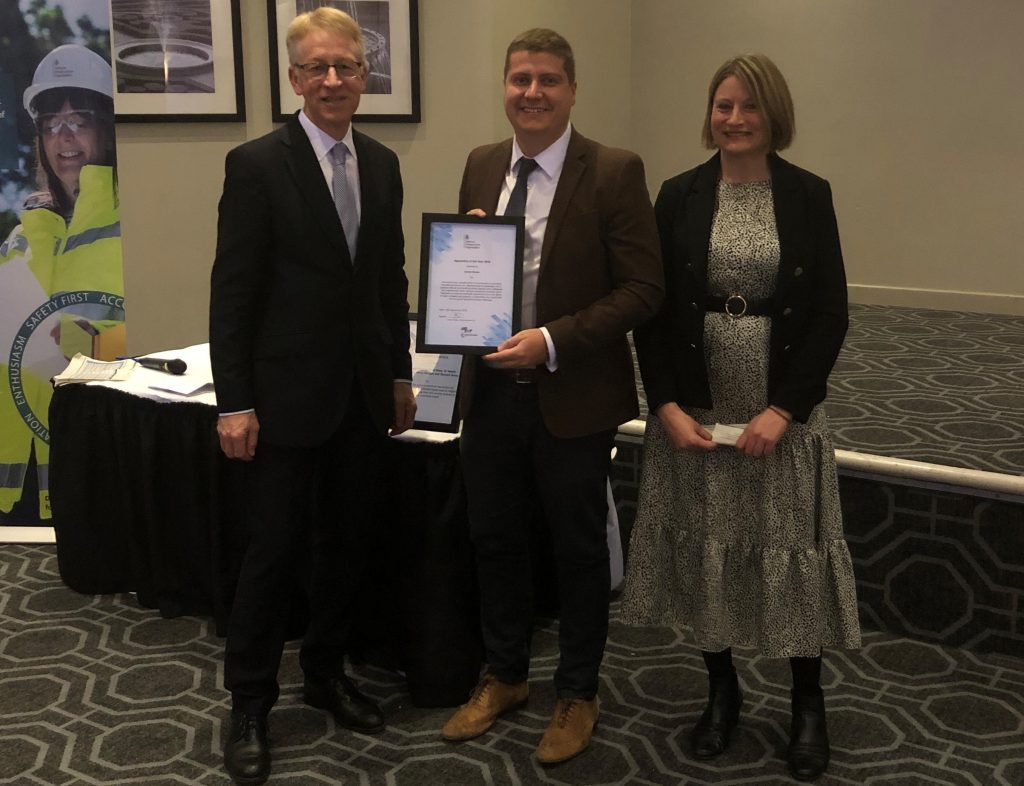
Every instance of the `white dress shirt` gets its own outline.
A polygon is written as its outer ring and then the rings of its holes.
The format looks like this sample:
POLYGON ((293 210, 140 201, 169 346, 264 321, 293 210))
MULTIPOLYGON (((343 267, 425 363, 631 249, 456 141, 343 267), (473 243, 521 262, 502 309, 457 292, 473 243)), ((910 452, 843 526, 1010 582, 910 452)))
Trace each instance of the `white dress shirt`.
POLYGON ((333 164, 328 154, 338 142, 343 143, 348 151, 345 160, 345 171, 350 193, 353 197, 356 216, 361 220, 361 201, 357 154, 353 142, 352 124, 350 123, 345 136, 338 141, 315 125, 308 117, 303 109, 298 116, 300 124, 307 135, 312 146, 329 190, 333 193, 333 164))
MULTIPOLYGON (((543 242, 552 203, 564 163, 571 134, 572 128, 569 123, 563 134, 547 148, 532 158, 539 164, 528 180, 525 216, 526 233, 524 251, 522 299, 522 325, 523 329, 537 326, 536 307, 536 294, 543 242)), ((499 197, 496 214, 503 215, 516 181, 519 161, 524 156, 517 141, 513 139, 511 159, 499 197)), ((540 326, 548 348, 547 368, 552 372, 557 370, 556 350, 547 327, 540 326)))

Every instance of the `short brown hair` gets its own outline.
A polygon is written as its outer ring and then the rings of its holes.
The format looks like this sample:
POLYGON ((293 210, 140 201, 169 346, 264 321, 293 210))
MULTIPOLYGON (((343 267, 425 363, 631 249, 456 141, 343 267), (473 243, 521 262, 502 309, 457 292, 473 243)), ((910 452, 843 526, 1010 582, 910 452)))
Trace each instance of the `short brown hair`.
POLYGON ((723 81, 730 76, 736 76, 752 95, 759 109, 767 121, 769 149, 775 153, 790 146, 795 135, 795 117, 793 103, 788 86, 778 67, 764 54, 748 54, 730 58, 715 73, 710 83, 702 136, 702 141, 707 149, 716 149, 711 130, 711 117, 715 93, 723 81))
POLYGON ((520 34, 513 39, 508 46, 505 60, 503 78, 507 77, 510 66, 510 56, 515 52, 521 51, 549 53, 562 59, 565 72, 570 84, 575 84, 575 65, 573 51, 567 40, 557 32, 544 28, 533 28, 520 34))
POLYGON ((349 37, 356 44, 360 61, 363 61, 365 52, 364 39, 359 25, 349 14, 330 6, 322 6, 314 10, 297 15, 288 26, 286 37, 286 44, 290 62, 294 65, 296 56, 295 49, 298 42, 315 30, 335 33, 349 37))

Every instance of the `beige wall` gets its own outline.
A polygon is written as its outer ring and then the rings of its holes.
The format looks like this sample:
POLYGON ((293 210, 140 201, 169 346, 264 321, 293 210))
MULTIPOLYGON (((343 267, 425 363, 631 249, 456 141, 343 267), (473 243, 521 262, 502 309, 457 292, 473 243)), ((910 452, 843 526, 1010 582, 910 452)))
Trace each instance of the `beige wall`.
MULTIPOLYGON (((616 0, 525 0, 515 3, 474 0, 419 0, 422 123, 416 124, 364 124, 359 127, 395 150, 400 155, 406 192, 405 227, 411 303, 416 301, 420 222, 422 212, 455 210, 464 160, 471 147, 509 136, 501 101, 501 73, 506 43, 526 26, 549 26, 561 30, 573 43, 589 74, 573 119, 585 132, 615 144, 629 144, 628 6, 616 0), (617 110, 608 113, 610 95, 616 96, 617 110)), ((242 2, 247 124, 123 125, 118 128, 119 173, 126 268, 129 350, 134 354, 207 341, 208 277, 215 247, 216 207, 222 185, 224 156, 233 146, 271 130, 266 4, 242 2)))
MULTIPOLYGON (((1024 26, 1024 5, 1013 0, 982 0, 969 6, 959 0, 513 0, 420 0, 421 123, 360 126, 400 154, 406 188, 405 230, 414 303, 421 212, 454 210, 463 161, 470 147, 508 135, 501 105, 501 69, 506 41, 527 26, 550 26, 564 33, 576 49, 579 85, 573 123, 586 135, 642 153, 653 194, 662 180, 706 157, 697 141, 707 79, 726 55, 760 49, 775 58, 790 81, 797 107, 799 135, 788 157, 832 180, 853 295, 857 300, 1024 313, 1024 275, 1020 270, 1021 228, 1015 212, 1024 199, 1024 108, 1017 98, 1021 57, 1016 35, 1024 26)), ((130 350, 134 353, 205 341, 208 285, 224 156, 231 147, 270 130, 267 22, 264 3, 242 2, 247 124, 122 125, 118 131, 130 350)))
POLYGON ((833 187, 852 299, 867 302, 1024 314, 1024 272, 1022 266, 1024 187, 1024 105, 1021 100, 1023 5, 1019 0, 698 0, 635 0, 632 21, 632 137, 634 148, 646 158, 652 191, 663 179, 710 155, 698 144, 708 80, 719 64, 732 54, 760 50, 775 59, 789 82, 797 110, 797 142, 783 156, 829 179, 833 187))

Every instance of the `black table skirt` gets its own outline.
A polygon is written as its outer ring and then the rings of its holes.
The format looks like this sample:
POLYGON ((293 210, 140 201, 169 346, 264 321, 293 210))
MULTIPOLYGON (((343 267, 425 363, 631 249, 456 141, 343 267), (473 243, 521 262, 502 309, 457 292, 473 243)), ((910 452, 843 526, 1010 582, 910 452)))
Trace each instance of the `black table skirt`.
MULTIPOLYGON (((139 603, 168 617, 187 615, 213 616, 218 634, 223 635, 247 538, 240 505, 243 466, 222 457, 215 432, 216 414, 212 407, 188 403, 159 403, 105 388, 70 385, 56 389, 50 408, 50 492, 60 574, 69 588, 87 594, 136 592, 139 603)), ((356 637, 365 656, 405 670, 412 700, 419 706, 451 706, 463 702, 477 677, 482 655, 477 608, 478 600, 456 441, 440 444, 388 441, 389 475, 400 480, 378 520, 383 548, 373 555, 356 637)), ((300 601, 292 618, 297 633, 302 627, 303 609, 300 601)))

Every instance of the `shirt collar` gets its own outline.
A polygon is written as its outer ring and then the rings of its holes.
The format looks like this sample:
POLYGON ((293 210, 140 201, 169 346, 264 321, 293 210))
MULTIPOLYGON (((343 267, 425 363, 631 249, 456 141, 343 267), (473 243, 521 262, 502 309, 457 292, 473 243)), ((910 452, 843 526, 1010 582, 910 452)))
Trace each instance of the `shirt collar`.
MULTIPOLYGON (((550 178, 556 178, 559 174, 565 160, 572 131, 572 126, 570 122, 561 136, 547 148, 537 155, 533 157, 542 171, 550 178)), ((524 156, 515 138, 513 138, 511 159, 509 169, 510 173, 517 162, 524 156)))
POLYGON ((315 125, 302 109, 298 115, 300 124, 308 137, 318 161, 322 161, 338 141, 344 143, 351 158, 358 161, 353 139, 353 127, 351 122, 344 137, 339 140, 334 138, 315 125))

